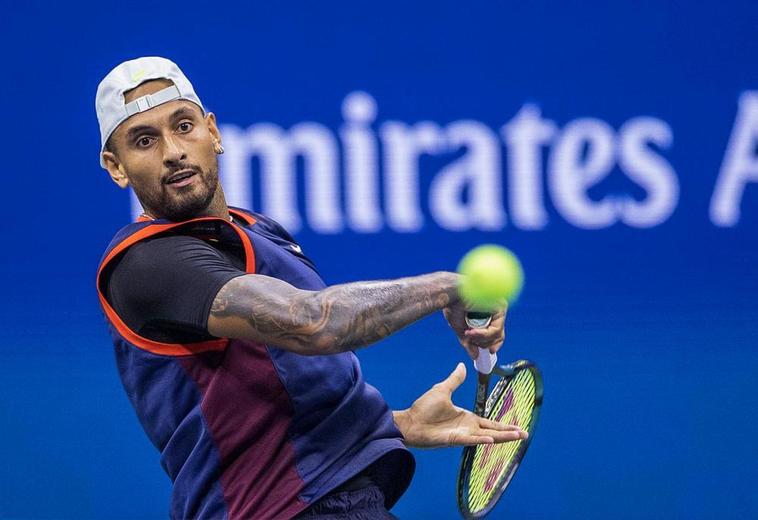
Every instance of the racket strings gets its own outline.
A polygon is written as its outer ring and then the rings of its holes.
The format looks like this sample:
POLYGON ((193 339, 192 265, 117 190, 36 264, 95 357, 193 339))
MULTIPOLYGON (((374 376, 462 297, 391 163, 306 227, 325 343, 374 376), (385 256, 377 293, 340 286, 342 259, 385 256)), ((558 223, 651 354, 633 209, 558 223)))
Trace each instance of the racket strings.
MULTIPOLYGON (((483 445, 476 447, 469 478, 468 495, 468 508, 474 514, 486 508, 493 498, 496 498, 503 479, 508 478, 520 458, 520 451, 523 441, 519 440, 500 444, 483 445)), ((516 425, 529 431, 535 400, 536 387, 534 378, 530 370, 520 370, 501 392, 494 391, 492 396, 497 398, 488 403, 486 417, 500 423, 516 425)))

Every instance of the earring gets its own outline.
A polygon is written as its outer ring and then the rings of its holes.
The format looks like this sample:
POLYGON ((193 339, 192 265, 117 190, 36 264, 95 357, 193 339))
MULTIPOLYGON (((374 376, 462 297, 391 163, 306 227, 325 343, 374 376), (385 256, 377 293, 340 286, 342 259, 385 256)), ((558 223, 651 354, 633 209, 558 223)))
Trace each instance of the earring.
POLYGON ((214 141, 214 150, 216 154, 220 154, 219 155, 224 153, 224 149, 222 145, 216 141, 214 141))

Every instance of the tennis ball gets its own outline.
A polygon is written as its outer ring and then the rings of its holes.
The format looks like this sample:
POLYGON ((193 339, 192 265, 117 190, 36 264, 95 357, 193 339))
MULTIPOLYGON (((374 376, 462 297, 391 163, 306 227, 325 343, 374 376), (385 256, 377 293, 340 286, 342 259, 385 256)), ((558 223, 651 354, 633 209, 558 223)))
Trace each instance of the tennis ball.
POLYGON ((505 308, 506 302, 512 304, 518 297, 524 284, 524 275, 522 267, 517 257, 509 250, 500 246, 489 244, 476 247, 467 253, 462 259, 458 267, 458 271, 462 276, 459 285, 459 294, 467 305, 472 309, 484 311, 493 311, 505 308))

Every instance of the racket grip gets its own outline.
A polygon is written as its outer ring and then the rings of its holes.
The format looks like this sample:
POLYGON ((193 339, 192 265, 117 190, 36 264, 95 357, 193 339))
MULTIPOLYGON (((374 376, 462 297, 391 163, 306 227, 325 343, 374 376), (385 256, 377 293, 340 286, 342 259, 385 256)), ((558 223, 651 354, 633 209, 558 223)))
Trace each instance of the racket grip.
POLYGON ((492 314, 488 312, 474 311, 469 311, 466 313, 465 320, 467 325, 472 328, 484 328, 488 327, 491 322, 492 314))
MULTIPOLYGON (((497 355, 491 353, 486 349, 479 349, 479 353, 477 358, 474 362, 474 366, 479 373, 486 375, 490 374, 497 361, 497 355)), ((467 325, 472 328, 486 328, 490 323, 492 318, 492 314, 488 312, 474 311, 468 311, 465 317, 467 325)))
POLYGON ((497 353, 493 354, 486 349, 479 349, 479 353, 477 358, 474 362, 474 366, 479 373, 487 375, 491 373, 494 367, 497 362, 497 353))

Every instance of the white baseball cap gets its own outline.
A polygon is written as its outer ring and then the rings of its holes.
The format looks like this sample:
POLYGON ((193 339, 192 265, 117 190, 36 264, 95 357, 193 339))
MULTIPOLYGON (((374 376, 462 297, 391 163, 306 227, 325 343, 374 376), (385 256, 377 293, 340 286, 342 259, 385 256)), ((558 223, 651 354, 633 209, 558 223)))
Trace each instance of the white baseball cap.
POLYGON ((163 57, 142 57, 121 63, 108 73, 98 86, 95 103, 101 136, 100 164, 105 169, 105 163, 102 156, 107 141, 118 126, 131 116, 167 102, 179 99, 188 100, 198 105, 205 116, 205 110, 188 79, 175 63, 163 57), (124 93, 151 79, 166 79, 172 81, 173 85, 150 95, 140 97, 127 104, 124 98, 124 93))

